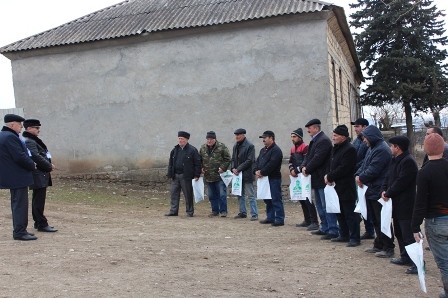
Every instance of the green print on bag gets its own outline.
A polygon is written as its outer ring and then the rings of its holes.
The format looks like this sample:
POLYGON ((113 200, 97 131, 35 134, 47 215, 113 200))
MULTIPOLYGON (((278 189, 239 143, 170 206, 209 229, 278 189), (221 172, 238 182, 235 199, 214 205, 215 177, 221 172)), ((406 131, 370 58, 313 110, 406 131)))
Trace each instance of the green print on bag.
POLYGON ((242 185, 240 185, 240 180, 238 176, 235 178, 235 182, 233 182, 232 186, 236 188, 238 188, 242 185))
POLYGON ((297 179, 296 182, 295 187, 294 185, 293 191, 294 195, 296 195, 300 196, 302 192, 302 188, 301 183, 299 179, 297 179))

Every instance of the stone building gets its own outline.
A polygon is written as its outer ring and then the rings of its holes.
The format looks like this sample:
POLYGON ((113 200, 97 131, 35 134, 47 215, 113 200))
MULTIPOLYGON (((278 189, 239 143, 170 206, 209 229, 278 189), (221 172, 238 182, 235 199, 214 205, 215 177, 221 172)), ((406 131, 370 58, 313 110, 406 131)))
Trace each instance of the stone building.
POLYGON ((358 87, 363 78, 343 8, 320 1, 296 0, 129 0, 95 12, 60 26, 0 48, 0 52, 11 60, 16 106, 22 108, 26 117, 39 118, 44 126, 42 135, 52 152, 56 163, 68 174, 103 173, 120 178, 162 181, 165 174, 169 152, 177 142, 177 130, 185 130, 191 133, 190 143, 198 147, 204 142, 206 131, 215 130, 219 139, 231 147, 234 141, 233 131, 240 127, 246 128, 248 138, 254 142, 257 151, 262 147, 258 136, 265 130, 274 130, 278 143, 287 157, 290 144, 290 132, 313 118, 321 118, 324 130, 328 135, 337 124, 347 124, 359 116, 358 87))

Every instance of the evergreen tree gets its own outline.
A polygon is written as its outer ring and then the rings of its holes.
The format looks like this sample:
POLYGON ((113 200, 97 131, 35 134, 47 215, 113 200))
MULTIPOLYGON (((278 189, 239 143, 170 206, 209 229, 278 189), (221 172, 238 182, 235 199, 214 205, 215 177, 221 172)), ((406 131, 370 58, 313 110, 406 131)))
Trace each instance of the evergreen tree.
POLYGON ((429 0, 410 1, 406 0, 357 0, 357 4, 351 4, 350 7, 358 10, 351 15, 352 20, 350 23, 354 28, 361 29, 361 33, 355 34, 355 42, 360 60, 364 62, 367 75, 367 86, 360 99, 364 105, 382 106, 387 103, 401 103, 405 113, 408 137, 413 139, 412 118, 412 113, 420 111, 439 111, 448 105, 447 78, 447 65, 443 63, 447 56, 447 51, 439 46, 448 44, 447 38, 444 34, 444 14, 429 0))

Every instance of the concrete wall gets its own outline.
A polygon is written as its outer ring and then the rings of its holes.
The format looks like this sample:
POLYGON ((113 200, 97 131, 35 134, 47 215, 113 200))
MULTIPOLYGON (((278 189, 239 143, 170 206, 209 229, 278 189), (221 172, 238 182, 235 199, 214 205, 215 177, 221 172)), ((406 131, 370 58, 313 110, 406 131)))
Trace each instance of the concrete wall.
POLYGON ((92 44, 45 50, 14 57, 12 63, 14 87, 17 106, 24 108, 25 116, 40 119, 43 124, 41 135, 49 147, 56 163, 69 174, 97 171, 124 171, 166 167, 169 152, 177 142, 177 130, 187 130, 193 135, 189 142, 198 148, 204 141, 207 130, 215 130, 218 138, 231 147, 234 141, 233 131, 240 127, 247 128, 248 137, 256 146, 257 154, 262 144, 258 136, 265 130, 273 130, 277 136, 277 142, 284 152, 285 158, 289 156, 290 132, 313 118, 320 118, 327 133, 331 132, 334 123, 330 100, 327 35, 327 12, 279 17, 262 20, 204 28, 189 29, 152 34, 143 37, 92 44))

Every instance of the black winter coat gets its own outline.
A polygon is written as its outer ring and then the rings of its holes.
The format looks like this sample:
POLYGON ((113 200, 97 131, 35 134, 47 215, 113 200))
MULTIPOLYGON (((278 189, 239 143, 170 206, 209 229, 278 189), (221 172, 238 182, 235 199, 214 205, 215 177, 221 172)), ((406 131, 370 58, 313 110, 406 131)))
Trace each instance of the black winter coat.
POLYGON ((356 166, 357 154, 355 147, 347 140, 342 143, 334 146, 332 150, 330 166, 330 170, 327 176, 327 181, 336 183, 335 189, 338 195, 340 201, 356 201, 357 197, 356 186, 354 175, 356 166))
POLYGON ((25 132, 22 134, 25 139, 26 146, 31 153, 31 158, 36 164, 37 169, 33 170, 33 177, 34 183, 30 187, 30 189, 35 189, 44 188, 52 185, 52 182, 50 173, 52 170, 52 165, 46 145, 37 137, 27 132, 25 132))
POLYGON ((409 220, 412 218, 413 210, 416 194, 416 183, 418 168, 416 161, 410 153, 407 151, 391 160, 387 174, 387 175, 382 186, 382 191, 385 191, 386 197, 392 198, 393 218, 400 220, 409 220))
POLYGON ((255 164, 255 150, 254 145, 245 138, 241 144, 236 143, 233 147, 232 159, 231 164, 231 169, 236 169, 240 172, 243 172, 242 177, 244 183, 251 183, 254 181, 253 168, 255 164))
POLYGON ((283 156, 282 152, 279 146, 274 142, 270 147, 266 148, 266 147, 262 148, 256 162, 254 173, 259 170, 260 170, 262 176, 267 176, 273 179, 281 179, 281 167, 283 156))
POLYGON ((306 172, 311 175, 311 185, 313 189, 318 188, 324 188, 325 186, 324 176, 328 173, 330 164, 331 153, 332 147, 332 143, 330 139, 321 131, 310 143, 308 149, 308 153, 306 154, 304 162, 302 164, 302 168, 306 166, 306 172))
MULTIPOLYGON (((201 158, 197 149, 193 146, 187 143, 184 148, 183 170, 183 178, 186 180, 191 180, 194 178, 199 178, 201 174, 201 158)), ((167 176, 170 178, 175 178, 175 168, 176 160, 178 153, 182 148, 177 144, 170 153, 170 156, 167 176)))

